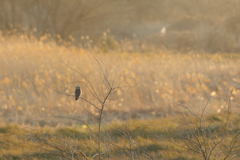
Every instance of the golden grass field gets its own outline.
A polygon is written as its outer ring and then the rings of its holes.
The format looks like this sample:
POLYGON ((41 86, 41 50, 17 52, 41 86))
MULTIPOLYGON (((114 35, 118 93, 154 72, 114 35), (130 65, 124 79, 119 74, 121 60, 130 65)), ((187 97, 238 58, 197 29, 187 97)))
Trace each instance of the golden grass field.
MULTIPOLYGON (((221 106, 225 104, 231 89, 235 88, 231 97, 233 108, 239 112, 239 104, 240 60, 240 55, 236 54, 215 54, 213 55, 193 53, 183 54, 164 51, 156 51, 156 53, 117 53, 117 52, 102 54, 94 50, 93 51, 106 65, 108 70, 108 74, 111 80, 115 79, 115 86, 131 86, 133 87, 119 89, 117 94, 113 95, 111 103, 106 107, 107 111, 113 115, 118 118, 125 118, 126 112, 128 118, 153 118, 165 115, 173 112, 176 108, 175 104, 188 104, 194 108, 198 108, 205 104, 210 97, 209 109, 211 107, 211 113, 217 113, 221 106)), ((44 124, 52 125, 56 125, 60 120, 41 118, 41 115, 48 116, 66 115, 73 117, 80 117, 86 120, 91 121, 79 104, 75 102, 74 97, 63 95, 55 92, 46 87, 42 82, 52 88, 61 92, 74 95, 75 85, 82 85, 83 97, 94 103, 97 102, 85 86, 80 83, 66 83, 80 81, 87 82, 80 75, 63 64, 59 59, 86 76, 95 88, 100 96, 102 93, 102 81, 103 79, 100 68, 88 50, 79 49, 72 47, 58 46, 52 41, 48 41, 43 38, 39 41, 33 38, 22 35, 21 37, 0 37, 0 65, 1 69, 0 76, 0 88, 1 116, 0 123, 6 123, 31 124, 44 126, 44 124)), ((89 108, 91 112, 95 112, 92 107, 85 103, 80 101, 82 105, 89 108)), ((69 122, 69 126, 73 122, 69 122)))
MULTIPOLYGON (((133 138, 139 145, 147 147, 156 157, 160 158, 166 156, 161 147, 170 147, 166 150, 172 150, 171 156, 174 158, 184 159, 186 151, 183 155, 182 150, 173 145, 169 144, 163 145, 158 138, 151 136, 161 134, 164 127, 174 126, 171 115, 175 115, 175 112, 179 111, 179 104, 190 106, 193 110, 197 110, 202 107, 209 100, 206 114, 211 118, 212 115, 218 114, 227 102, 229 98, 231 102, 231 110, 234 114, 233 122, 230 128, 234 129, 239 127, 239 118, 240 78, 240 55, 231 53, 221 54, 211 54, 191 52, 184 54, 171 51, 157 50, 153 53, 124 53, 118 52, 102 53, 95 49, 91 50, 104 62, 107 67, 108 75, 111 81, 117 86, 132 86, 119 89, 118 92, 110 97, 111 101, 107 103, 105 110, 107 116, 103 118, 104 122, 111 123, 107 127, 113 135, 115 141, 121 145, 125 145, 124 140, 115 133, 111 125, 117 126, 121 126, 129 121, 131 129, 133 134, 133 138), (159 126, 156 128, 147 127, 143 130, 139 131, 134 130, 138 125, 143 126, 149 124, 159 126), (229 95, 232 89, 232 93, 231 98, 229 95)), ((0 75, 0 124, 3 126, 0 129, 1 140, 0 155, 1 159, 17 159, 26 153, 30 146, 16 148, 20 142, 24 140, 16 135, 12 136, 7 136, 8 134, 15 133, 22 127, 42 127, 46 128, 53 127, 51 134, 56 132, 70 139, 69 141, 74 141, 74 137, 70 137, 71 133, 89 136, 85 126, 80 122, 62 118, 46 117, 47 116, 62 116, 80 119, 94 126, 94 121, 74 99, 74 97, 60 94, 46 87, 42 82, 54 89, 63 93, 74 95, 75 85, 81 85, 83 92, 82 96, 94 104, 97 102, 88 90, 81 82, 72 83, 78 81, 82 81, 86 83, 85 79, 77 73, 62 63, 61 60, 68 65, 87 77, 96 90, 98 95, 102 97, 102 86, 103 78, 100 68, 88 50, 80 49, 69 44, 60 46, 43 36, 40 40, 22 35, 19 37, 15 36, 5 37, 0 35, 0 66, 1 70, 0 75), (68 127, 63 126, 72 126, 70 132, 68 127), (84 131, 79 132, 79 129, 84 131)), ((78 138, 77 143, 83 144, 87 153, 90 156, 94 150, 94 142, 78 138)), ((93 114, 97 114, 92 106, 80 100, 79 103, 86 108, 93 114)), ((36 149, 30 152, 36 156, 43 152, 36 149)), ((189 154, 187 158, 194 159, 194 154, 189 154)), ((28 141, 28 144, 36 143, 33 141, 28 141)), ((224 121, 213 119, 221 123, 224 121)), ((42 159, 41 155, 38 159, 42 159)))

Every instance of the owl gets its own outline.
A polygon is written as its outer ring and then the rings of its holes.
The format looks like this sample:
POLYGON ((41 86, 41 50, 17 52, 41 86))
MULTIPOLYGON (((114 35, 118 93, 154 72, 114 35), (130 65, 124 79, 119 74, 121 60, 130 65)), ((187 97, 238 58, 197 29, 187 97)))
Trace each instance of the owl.
POLYGON ((75 95, 75 100, 77 101, 82 93, 80 86, 76 86, 75 95))

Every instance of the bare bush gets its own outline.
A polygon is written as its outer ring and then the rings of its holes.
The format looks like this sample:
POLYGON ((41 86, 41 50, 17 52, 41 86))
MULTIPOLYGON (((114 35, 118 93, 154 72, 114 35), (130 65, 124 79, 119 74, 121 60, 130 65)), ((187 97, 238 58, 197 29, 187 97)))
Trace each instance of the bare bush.
MULTIPOLYGON (((46 132, 35 130, 31 130, 30 134, 27 135, 27 139, 38 142, 34 149, 43 151, 43 156, 50 158, 79 159, 88 159, 89 156, 93 159, 99 158, 99 160, 103 157, 108 158, 113 157, 117 154, 121 154, 118 156, 126 156, 131 158, 129 159, 134 159, 137 157, 141 157, 143 154, 152 159, 151 153, 145 148, 140 146, 135 142, 131 138, 129 131, 128 125, 124 126, 123 130, 120 128, 115 127, 121 135, 126 139, 129 146, 127 147, 118 145, 112 140, 111 135, 105 127, 103 123, 103 118, 107 116, 106 105, 112 98, 116 98, 117 90, 128 86, 120 87, 118 84, 115 88, 114 85, 115 79, 111 80, 108 73, 106 66, 97 56, 90 51, 97 64, 99 65, 100 71, 102 75, 103 80, 98 79, 99 82, 101 82, 102 91, 103 92, 99 93, 92 84, 87 77, 75 69, 71 67, 62 61, 62 63, 75 72, 84 78, 86 82, 81 81, 73 82, 64 82, 69 83, 81 83, 86 86, 91 93, 93 97, 97 100, 98 104, 91 102, 85 98, 81 97, 80 98, 81 101, 76 101, 86 112, 88 114, 97 121, 97 127, 93 127, 80 119, 68 117, 56 116, 46 116, 48 117, 61 118, 65 118, 74 120, 80 122, 86 126, 89 130, 91 134, 91 137, 82 137, 90 140, 87 143, 92 144, 92 148, 95 152, 93 155, 87 155, 87 150, 84 151, 84 145, 59 137, 57 134, 52 134, 48 131, 46 132), (94 107, 94 112, 91 112, 89 108, 94 107), (87 105, 82 105, 82 102, 89 104, 87 105)), ((52 88, 43 82, 42 82, 45 86, 58 93, 73 97, 73 95, 66 94, 56 90, 52 88)))
POLYGON ((230 99, 232 95, 231 91, 228 101, 221 111, 217 116, 211 117, 207 116, 207 110, 208 102, 201 108, 195 113, 191 107, 184 105, 177 105, 183 109, 183 111, 180 111, 181 118, 177 121, 178 127, 172 129, 170 126, 167 130, 168 136, 158 136, 162 140, 166 140, 176 146, 184 150, 186 153, 189 152, 195 153, 194 158, 199 157, 203 158, 204 160, 215 159, 229 159, 239 158, 240 144, 240 130, 236 128, 237 131, 232 132, 228 129, 231 124, 230 122, 231 112, 231 108, 230 99), (217 119, 217 123, 213 120, 217 119))

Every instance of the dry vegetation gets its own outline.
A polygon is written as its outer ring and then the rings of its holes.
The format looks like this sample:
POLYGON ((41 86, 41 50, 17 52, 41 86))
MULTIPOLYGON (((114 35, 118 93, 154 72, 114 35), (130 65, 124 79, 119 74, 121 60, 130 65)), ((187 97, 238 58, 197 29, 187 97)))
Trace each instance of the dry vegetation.
POLYGON ((77 41, 73 45, 82 46, 86 43, 86 39, 81 39, 87 36, 93 45, 98 47, 102 45, 102 33, 109 30, 111 35, 113 36, 117 43, 132 44, 133 49, 129 48, 123 50, 139 50, 144 49, 144 46, 152 46, 156 48, 165 48, 185 51, 194 50, 208 52, 240 52, 239 42, 240 32, 240 24, 239 20, 240 14, 240 4, 239 0, 211 0, 213 1, 205 0, 198 1, 186 0, 152 0, 150 1, 142 0, 71 0, 67 1, 63 0, 43 0, 39 1, 33 0, 0 0, 0 30, 4 31, 4 35, 14 34, 10 31, 14 30, 20 33, 31 34, 39 38, 46 34, 50 34, 56 41, 60 35, 66 41, 71 41, 73 37, 77 41))
POLYGON ((100 141, 102 158, 118 159, 150 159, 154 158, 181 159, 193 159, 205 156, 229 157, 234 158, 239 157, 239 90, 240 74, 239 65, 240 57, 236 54, 200 54, 193 52, 183 54, 161 50, 154 53, 129 53, 121 52, 103 53, 97 49, 91 49, 107 65, 109 78, 112 83, 115 78, 115 85, 129 86, 121 89, 110 97, 111 101, 105 105, 102 131, 97 135, 97 121, 82 108, 86 107, 93 115, 98 115, 94 107, 80 99, 81 106, 76 102, 73 97, 60 94, 48 88, 47 86, 64 93, 73 95, 76 84, 82 85, 83 97, 95 104, 96 100, 82 83, 87 81, 61 62, 61 60, 87 77, 98 93, 102 93, 102 82, 103 76, 99 67, 88 50, 80 49, 70 45, 67 41, 65 45, 58 46, 53 39, 46 36, 39 41, 33 37, 21 36, 0 37, 1 96, 0 98, 1 106, 0 151, 1 159, 52 159, 62 157, 69 160, 73 156, 77 159, 96 157, 98 150, 98 138, 100 141), (192 114, 200 110, 209 99, 207 109, 204 116, 192 114), (201 153, 199 148, 195 147, 195 143, 206 147, 205 152, 201 153), (233 113, 230 119, 226 118, 229 113, 233 113), (171 117, 177 114, 179 110, 182 115, 171 117), (214 145, 218 146, 210 153, 214 145), (8 123, 20 124, 20 126, 14 125, 8 123), (205 145, 206 139, 209 147, 205 145), (228 96, 232 89, 232 95, 228 96), (229 99, 229 105, 225 105, 229 99))
MULTIPOLYGON (((238 54, 217 54, 213 55, 203 54, 199 54, 192 52, 188 54, 170 53, 167 51, 155 51, 159 53, 149 53, 145 54, 137 53, 121 53, 97 54, 107 65, 109 74, 112 80, 115 78, 115 85, 119 84, 122 86, 134 86, 129 88, 123 88, 110 98, 114 100, 107 106, 107 110, 111 115, 107 121, 116 118, 126 119, 126 117, 137 118, 153 118, 166 115, 175 111, 174 104, 188 104, 194 108, 198 108, 204 104, 211 96, 210 103, 211 113, 217 113, 222 106, 227 100, 227 96, 232 88, 236 87, 231 98, 232 104, 232 110, 239 111, 239 94, 240 71, 239 66, 240 60, 238 54)), ((71 121, 64 120, 63 122, 52 118, 47 119, 40 116, 54 116, 65 115, 73 117, 80 117, 89 122, 92 120, 79 105, 75 102, 73 97, 62 95, 51 90, 42 83, 43 82, 53 89, 69 94, 73 95, 75 87, 79 83, 83 88, 83 97, 94 103, 96 101, 94 98, 81 82, 71 83, 69 82, 86 81, 80 76, 62 63, 59 59, 76 69, 88 78, 100 94, 103 81, 99 80, 102 76, 99 68, 96 63, 87 50, 79 49, 72 47, 58 46, 51 40, 43 42, 22 35, 21 37, 1 37, 0 50, 1 71, 0 76, 1 95, 0 99, 1 105, 1 123, 7 123, 32 124, 43 126, 46 124, 55 126, 58 122, 72 125, 71 121)), ((89 108, 93 114, 95 112, 93 107, 81 102, 85 107, 89 108)))
POLYGON ((239 51, 240 23, 239 0, 203 0, 199 1, 185 0, 79 0, 0 0, 0 159, 106 159, 172 159, 176 160, 187 159, 239 159, 240 148, 239 114, 240 108, 240 58, 239 51), (74 101, 74 92, 76 85, 80 85, 83 93, 78 101, 74 101))
MULTIPOLYGON (((183 115, 183 120, 180 120, 179 116, 175 117, 159 118, 152 120, 131 120, 123 122, 114 122, 106 125, 103 133, 111 138, 102 138, 101 145, 105 146, 102 150, 102 159, 153 159, 172 159, 176 160, 197 159, 205 159, 199 152, 198 148, 194 144, 198 140, 192 135, 196 134, 202 148, 206 147, 207 155, 214 144, 221 141, 223 142, 218 144, 209 157, 209 159, 217 158, 220 159, 239 159, 239 126, 240 128, 239 114, 233 114, 229 120, 227 126, 227 131, 224 127, 226 120, 226 114, 222 114, 221 116, 217 115, 206 116, 204 121, 208 127, 204 129, 210 130, 214 137, 203 130, 204 134, 202 134, 200 129, 193 124, 198 123, 198 119, 195 119, 194 116, 185 116, 190 124, 191 121, 193 123, 185 128, 182 124, 185 120, 183 115), (205 146, 205 141, 205 137, 209 146, 205 146), (186 149, 189 145, 194 150, 186 149), (195 131, 190 133, 191 129, 195 131), (186 143, 187 138, 190 141, 186 143)), ((90 125, 93 131, 93 132, 88 129, 86 125, 77 125, 70 127, 60 127, 54 128, 48 127, 31 129, 27 127, 21 127, 14 125, 6 125, 1 127, 0 128, 0 158, 4 160, 17 159, 33 160, 48 159, 60 159, 61 156, 64 159, 71 159, 72 155, 76 155, 75 159, 84 159, 85 155, 88 160, 95 155, 97 151, 97 143, 93 133, 97 131, 97 125, 90 125), (83 154, 78 153, 84 153, 84 157, 83 154)))

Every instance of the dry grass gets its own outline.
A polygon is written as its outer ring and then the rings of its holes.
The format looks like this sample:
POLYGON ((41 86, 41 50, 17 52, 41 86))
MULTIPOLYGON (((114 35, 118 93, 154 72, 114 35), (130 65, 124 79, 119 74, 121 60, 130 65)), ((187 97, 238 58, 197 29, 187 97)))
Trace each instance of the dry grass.
MULTIPOLYGON (((192 53, 185 54, 175 53, 171 53, 167 51, 156 51, 156 53, 111 53, 103 54, 93 50, 107 65, 110 78, 115 80, 115 85, 128 86, 135 86, 130 88, 126 88, 118 91, 116 95, 110 98, 115 99, 107 107, 107 111, 110 113, 107 120, 111 120, 121 118, 153 118, 165 115, 175 111, 175 103, 188 104, 194 108, 198 108, 204 104, 211 95, 209 113, 216 113, 226 101, 229 91, 234 87, 236 87, 231 98, 233 111, 240 111, 237 106, 239 95, 240 70, 239 66, 240 62, 240 56, 236 54, 216 54, 212 55, 192 53)), ((40 42, 33 38, 22 35, 21 37, 7 37, 0 36, 0 92, 1 114, 0 123, 9 122, 13 123, 39 125, 43 126, 46 124, 55 126, 59 123, 64 123, 68 125, 72 125, 72 121, 51 118, 47 119, 40 116, 59 116, 80 117, 84 120, 91 121, 91 117, 87 115, 81 107, 75 102, 73 97, 69 97, 55 92, 46 87, 42 82, 59 91, 73 95, 76 84, 80 84, 83 87, 83 97, 94 103, 95 99, 80 82, 76 83, 68 83, 66 82, 86 81, 82 77, 72 70, 64 65, 59 59, 76 69, 88 78, 96 89, 99 94, 101 94, 102 82, 102 76, 99 68, 89 52, 89 51, 72 47, 58 46, 46 37, 42 37, 40 42)), ((81 100, 82 105, 90 109, 93 114, 95 112, 92 106, 88 106, 81 100)))
MULTIPOLYGON (((100 53, 96 49, 92 49, 105 63, 108 68, 108 74, 112 82, 115 78, 115 85, 132 86, 120 90, 110 98, 114 100, 107 104, 106 109, 107 116, 103 117, 104 122, 108 122, 101 133, 108 133, 111 138, 110 142, 123 148, 123 150, 112 147, 106 149, 111 152, 101 157, 120 158, 125 159, 129 157, 124 150, 134 151, 140 155, 148 151, 154 158, 161 158, 171 156, 172 159, 189 159, 200 158, 190 151, 184 150, 169 142, 161 142, 161 136, 173 134, 166 128, 170 127, 175 131, 179 130, 172 115, 179 109, 177 104, 187 105, 194 110, 199 110, 211 96, 206 114, 210 114, 206 117, 214 124, 213 131, 216 140, 221 139, 219 133, 223 130, 224 118, 213 115, 220 112, 228 99, 229 92, 233 89, 231 98, 231 111, 237 113, 239 109, 240 56, 236 54, 223 54, 215 55, 192 53, 183 54, 166 51, 156 51, 156 53, 100 53), (121 133, 128 134, 131 140, 127 140, 121 133), (132 119, 128 121, 119 122, 118 119, 132 119), (133 142, 138 144, 130 146, 133 142)), ((92 133, 96 132, 97 126, 92 117, 88 115, 80 105, 75 102, 74 97, 63 95, 55 92, 46 87, 42 82, 54 89, 72 95, 77 84, 82 85, 83 97, 96 104, 95 99, 81 82, 71 83, 66 82, 86 81, 78 74, 63 64, 59 59, 76 69, 88 78, 96 89, 100 97, 102 92, 102 75, 100 70, 89 51, 72 47, 68 45, 59 46, 47 37, 42 37, 40 41, 23 35, 20 37, 6 37, 0 36, 0 108, 0 124, 0 159, 46 159, 57 153, 52 147, 42 147, 41 141, 34 139, 29 139, 28 135, 35 133, 54 143, 68 142, 81 149, 88 157, 92 157, 97 151, 96 139, 92 138, 92 133), (88 131, 87 126, 77 121, 59 118, 46 118, 46 116, 64 116, 90 122, 93 132, 88 131), (29 125, 46 126, 41 130, 34 130, 7 124, 16 123, 25 127, 29 125), (62 127, 61 124, 69 125, 73 127, 62 127), (43 134, 45 132, 51 133, 49 135, 43 134)), ((233 114, 228 125, 226 137, 237 133, 239 126, 239 114, 233 114)), ((226 138, 220 150, 224 152, 231 140, 226 138)), ((92 114, 96 112, 92 106, 80 101, 83 106, 89 109, 92 114)), ((181 139, 171 139, 182 145, 181 139)), ((183 130, 182 134, 189 134, 183 130)), ((107 142, 101 141, 106 146, 107 142)), ((223 152, 218 154, 227 155, 223 152)), ((187 112, 185 109, 180 111, 187 112)))
MULTIPOLYGON (((190 150, 186 150, 176 146, 168 141, 163 141, 161 138, 162 135, 168 135, 169 137, 174 134, 169 128, 184 134, 189 134, 189 131, 181 131, 176 121, 179 117, 158 118, 154 120, 133 120, 122 122, 123 123, 115 122, 111 123, 106 126, 106 131, 111 137, 111 141, 102 141, 102 143, 108 143, 109 148, 108 148, 103 148, 104 158, 117 159, 129 159, 129 156, 126 150, 130 150, 139 151, 139 154, 144 154, 143 150, 148 151, 151 155, 157 159, 167 159, 171 157, 171 159, 196 159, 201 157, 190 150), (132 142, 136 144, 131 147, 129 141, 124 137, 123 132, 128 133, 131 137, 132 142), (104 153, 105 149, 111 152, 108 153, 104 153), (112 142, 117 147, 111 146, 112 142), (122 151, 120 147, 125 148, 122 151), (126 131, 126 125, 128 129, 126 131)), ((72 150, 75 147, 84 152, 89 159, 93 156, 97 148, 96 142, 93 137, 92 132, 89 131, 85 125, 80 126, 52 128, 48 127, 44 127, 43 129, 37 128, 34 130, 13 125, 5 125, 0 128, 0 137, 1 141, 0 150, 0 159, 55 159, 59 152, 48 146, 46 146, 38 140, 29 138, 28 136, 31 132, 35 132, 40 137, 45 137, 46 139, 54 144, 61 143, 67 145, 72 145, 72 150), (14 133, 14 135, 8 135, 14 133)), ((233 114, 230 120, 224 142, 219 148, 222 151, 218 155, 222 158, 227 154, 229 145, 232 139, 230 136, 235 134, 238 132, 239 124, 239 115, 233 114)), ((205 118, 212 121, 213 127, 212 132, 215 136, 217 142, 221 137, 221 132, 223 132, 224 116, 210 115, 205 118)), ((169 139, 176 142, 180 145, 185 145, 181 140, 174 138, 169 139)), ((97 131, 97 127, 93 125, 90 125, 94 132, 97 131)), ((142 159, 148 159, 148 157, 143 156, 142 159)), ((214 150, 213 155, 219 150, 214 150)), ((236 152, 235 156, 237 155, 240 154, 236 152)), ((239 146, 239 139, 237 143, 239 146)))

